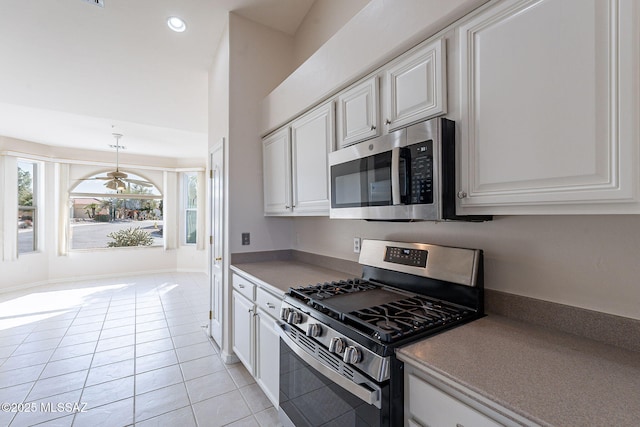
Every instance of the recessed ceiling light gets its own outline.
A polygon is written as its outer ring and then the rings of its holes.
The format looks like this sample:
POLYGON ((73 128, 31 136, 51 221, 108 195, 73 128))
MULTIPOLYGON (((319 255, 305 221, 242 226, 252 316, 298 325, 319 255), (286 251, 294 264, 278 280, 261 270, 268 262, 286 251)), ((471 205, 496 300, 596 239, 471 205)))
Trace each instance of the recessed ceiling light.
POLYGON ((169 17, 167 20, 167 24, 170 29, 176 32, 184 32, 186 29, 186 24, 181 18, 177 17, 169 17))

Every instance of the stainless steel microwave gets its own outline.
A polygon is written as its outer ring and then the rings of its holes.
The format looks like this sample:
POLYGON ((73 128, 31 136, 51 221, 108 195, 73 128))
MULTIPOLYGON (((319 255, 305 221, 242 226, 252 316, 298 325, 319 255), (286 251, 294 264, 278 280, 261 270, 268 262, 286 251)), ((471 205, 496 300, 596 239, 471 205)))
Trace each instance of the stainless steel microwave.
POLYGON ((444 118, 434 118, 385 135, 338 150, 329 154, 331 203, 330 218, 339 218, 396 221, 429 220, 463 220, 480 221, 489 220, 492 216, 456 216, 455 155, 455 122, 444 118))

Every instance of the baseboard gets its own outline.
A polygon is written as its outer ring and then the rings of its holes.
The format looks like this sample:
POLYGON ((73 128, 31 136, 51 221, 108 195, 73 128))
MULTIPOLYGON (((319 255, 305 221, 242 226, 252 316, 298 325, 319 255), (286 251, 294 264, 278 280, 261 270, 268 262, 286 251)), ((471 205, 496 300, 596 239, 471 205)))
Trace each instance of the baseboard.
POLYGON ((228 353, 224 351, 223 350, 220 354, 221 360, 227 365, 238 363, 240 362, 240 360, 236 355, 232 353, 228 353))

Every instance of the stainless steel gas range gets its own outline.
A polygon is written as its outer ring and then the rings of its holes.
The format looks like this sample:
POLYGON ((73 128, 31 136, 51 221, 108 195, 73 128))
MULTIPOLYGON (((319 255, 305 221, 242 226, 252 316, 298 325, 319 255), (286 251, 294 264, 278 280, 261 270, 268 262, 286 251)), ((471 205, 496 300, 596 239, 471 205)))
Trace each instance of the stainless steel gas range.
POLYGON ((446 247, 427 244, 371 240, 363 240, 359 262, 363 267, 362 277, 338 282, 325 283, 289 289, 282 306, 280 328, 280 419, 284 426, 400 426, 403 422, 403 365, 395 356, 396 348, 483 316, 483 259, 481 250, 446 247))

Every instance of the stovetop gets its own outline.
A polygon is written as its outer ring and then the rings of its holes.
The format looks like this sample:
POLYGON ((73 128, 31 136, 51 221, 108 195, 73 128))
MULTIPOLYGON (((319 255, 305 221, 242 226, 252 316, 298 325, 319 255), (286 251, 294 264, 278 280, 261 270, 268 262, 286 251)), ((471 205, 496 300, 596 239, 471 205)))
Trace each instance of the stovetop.
POLYGON ((321 314, 358 331, 359 333, 384 343, 394 343, 415 335, 419 335, 431 330, 440 329, 446 325, 457 323, 477 315, 472 309, 438 299, 410 292, 367 280, 357 278, 341 281, 289 289, 289 299, 297 300, 321 314))

